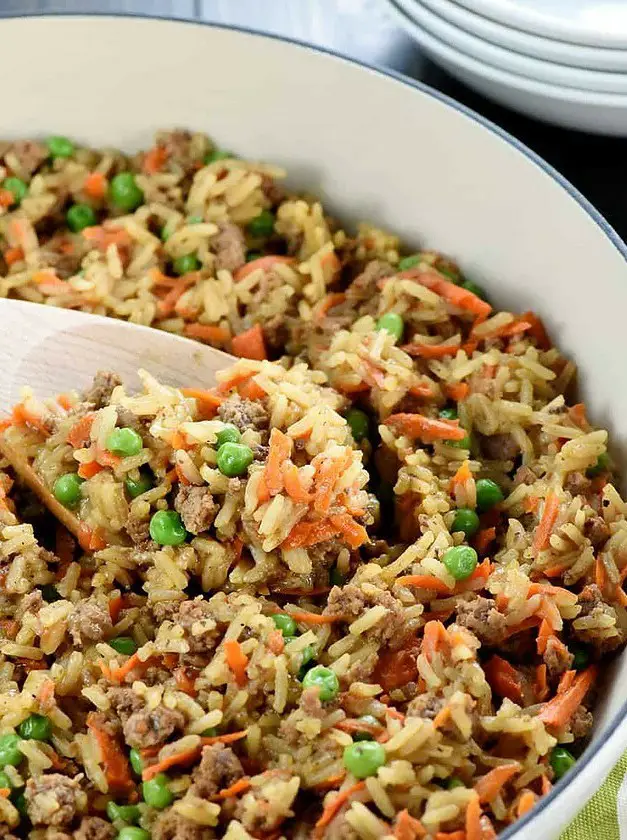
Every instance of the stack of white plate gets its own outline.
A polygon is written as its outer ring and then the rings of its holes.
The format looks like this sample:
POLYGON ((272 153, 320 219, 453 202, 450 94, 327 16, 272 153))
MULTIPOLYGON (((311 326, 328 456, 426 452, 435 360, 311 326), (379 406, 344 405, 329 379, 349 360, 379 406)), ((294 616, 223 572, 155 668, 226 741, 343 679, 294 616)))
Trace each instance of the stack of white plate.
POLYGON ((627 0, 385 0, 398 21, 434 61, 484 95, 521 112, 559 125, 604 134, 627 135, 627 0))

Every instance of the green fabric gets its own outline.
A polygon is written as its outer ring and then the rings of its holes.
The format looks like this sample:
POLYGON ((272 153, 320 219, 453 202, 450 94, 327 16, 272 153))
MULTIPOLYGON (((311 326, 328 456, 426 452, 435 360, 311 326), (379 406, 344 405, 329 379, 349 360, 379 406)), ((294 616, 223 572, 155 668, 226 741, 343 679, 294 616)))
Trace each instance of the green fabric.
MULTIPOLYGON (((578 815, 562 835, 560 840, 590 840, 594 838, 601 840, 620 840, 617 810, 617 802, 619 791, 627 771, 627 752, 612 771, 602 786, 578 815)), ((595 772, 589 768, 588 772, 595 772)))

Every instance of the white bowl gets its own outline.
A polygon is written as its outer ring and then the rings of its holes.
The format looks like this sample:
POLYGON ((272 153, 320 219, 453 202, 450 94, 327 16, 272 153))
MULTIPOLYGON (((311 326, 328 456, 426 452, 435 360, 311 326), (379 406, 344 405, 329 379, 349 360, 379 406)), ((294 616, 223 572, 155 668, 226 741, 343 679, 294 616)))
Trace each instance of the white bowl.
MULTIPOLYGON (((220 143, 241 153, 282 163, 291 171, 295 183, 321 194, 334 212, 347 219, 367 218, 398 231, 410 244, 421 242, 448 252, 485 285, 499 305, 540 311, 559 344, 579 361, 583 392, 593 419, 612 428, 615 444, 627 444, 627 390, 622 388, 624 312, 627 308, 627 249, 608 225, 578 192, 538 157, 501 130, 451 100, 415 82, 331 54, 278 39, 198 24, 117 17, 35 17, 0 21, 0 73, 12 82, 3 88, 4 136, 34 136, 61 132, 85 143, 135 148, 149 144, 156 127, 185 125, 210 132, 220 143), (24 62, 25 44, 31 59, 24 62)), ((534 810, 501 835, 501 840, 552 839, 587 800, 627 746, 627 660, 624 655, 598 711, 594 740, 573 770, 534 810)))
POLYGON ((405 13, 394 0, 387 0, 390 10, 398 22, 417 42, 434 61, 480 93, 506 106, 538 119, 568 128, 573 128, 598 134, 627 136, 627 95, 593 92, 548 84, 496 68, 458 50, 428 32, 405 13))
POLYGON ((585 45, 615 48, 627 48, 627 4, 622 0, 532 0, 455 0, 471 11, 480 14, 509 26, 517 28, 539 35, 585 45))
POLYGON ((541 60, 501 47, 465 31, 431 11, 419 0, 394 0, 412 20, 431 34, 448 44, 452 48, 499 69, 549 84, 589 91, 627 95, 627 74, 616 72, 602 72, 583 69, 541 60))
POLYGON ((460 28, 489 42, 535 58, 590 70, 602 70, 614 72, 627 72, 627 49, 614 49, 586 46, 540 36, 507 26, 475 13, 451 0, 421 0, 422 4, 436 14, 460 28))

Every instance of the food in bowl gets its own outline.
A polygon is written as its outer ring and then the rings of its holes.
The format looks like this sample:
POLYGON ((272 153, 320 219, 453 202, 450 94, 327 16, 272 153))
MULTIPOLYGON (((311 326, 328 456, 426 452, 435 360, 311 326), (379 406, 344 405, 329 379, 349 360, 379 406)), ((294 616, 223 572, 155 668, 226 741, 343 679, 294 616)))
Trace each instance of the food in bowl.
POLYGON ((176 391, 142 372, 143 391, 129 394, 114 373, 99 374, 89 391, 42 400, 28 390, 3 425, 2 445, 20 449, 54 497, 78 518, 79 546, 59 527, 55 533, 3 461, 2 598, 0 771, 6 776, 0 814, 15 835, 39 837, 44 831, 124 840, 287 837, 430 838, 465 831, 466 840, 486 840, 530 809, 573 764, 591 728, 595 684, 609 656, 625 644, 625 505, 613 484, 605 431, 594 429, 571 393, 575 368, 551 343, 537 315, 494 312, 481 290, 450 260, 429 250, 405 254, 393 235, 364 225, 354 237, 342 232, 315 200, 286 194, 276 185, 279 170, 220 156, 203 135, 160 134, 154 149, 131 160, 53 139, 27 184, 22 143, 5 151, 7 212, 0 221, 8 249, 19 249, 1 282, 4 293, 154 324, 248 356, 220 374, 215 388, 195 381, 176 391))

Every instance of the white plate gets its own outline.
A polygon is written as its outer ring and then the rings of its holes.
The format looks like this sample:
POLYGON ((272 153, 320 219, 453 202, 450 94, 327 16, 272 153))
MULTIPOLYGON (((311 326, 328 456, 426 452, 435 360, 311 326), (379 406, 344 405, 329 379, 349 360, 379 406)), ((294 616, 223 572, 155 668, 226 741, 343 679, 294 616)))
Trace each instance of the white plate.
POLYGON ((407 15, 393 0, 387 0, 390 9, 400 24, 422 47, 433 60, 474 89, 499 103, 535 118, 561 126, 601 134, 627 136, 627 95, 595 93, 587 91, 547 84, 495 68, 453 48, 428 32, 407 15))
MULTIPOLYGON (((153 130, 165 126, 186 126, 210 132, 221 144, 246 156, 271 160, 286 166, 299 188, 320 194, 334 213, 349 220, 365 218, 395 230, 409 243, 422 243, 448 252, 489 289, 498 305, 539 311, 564 351, 576 357, 591 419, 611 428, 615 454, 627 445, 627 389, 621 387, 624 371, 624 313, 627 309, 627 250, 607 224, 572 187, 539 158, 501 130, 451 100, 412 81, 322 52, 277 39, 190 23, 89 16, 0 20, 0 74, 12 82, 3 87, 3 137, 67 134, 81 142, 132 149, 151 144, 153 130)), ((624 653, 615 679, 603 693, 593 742, 567 777, 523 819, 500 835, 499 840, 552 840, 595 790, 627 746, 627 657, 624 653)))
POLYGON ((603 70, 615 72, 627 72, 627 49, 613 49, 585 46, 534 35, 521 30, 509 27, 470 11, 452 0, 421 0, 422 4, 441 17, 472 34, 492 43, 539 59, 592 70, 603 70))
POLYGON ((521 29, 537 35, 592 46, 619 48, 627 48, 627 3, 623 0, 455 0, 471 11, 499 21, 507 26, 521 29))
POLYGON ((530 57, 491 43, 469 33, 429 10, 418 0, 396 0, 397 3, 414 22, 453 48, 499 69, 550 84, 603 93, 617 93, 627 95, 627 74, 600 72, 557 64, 530 57))

